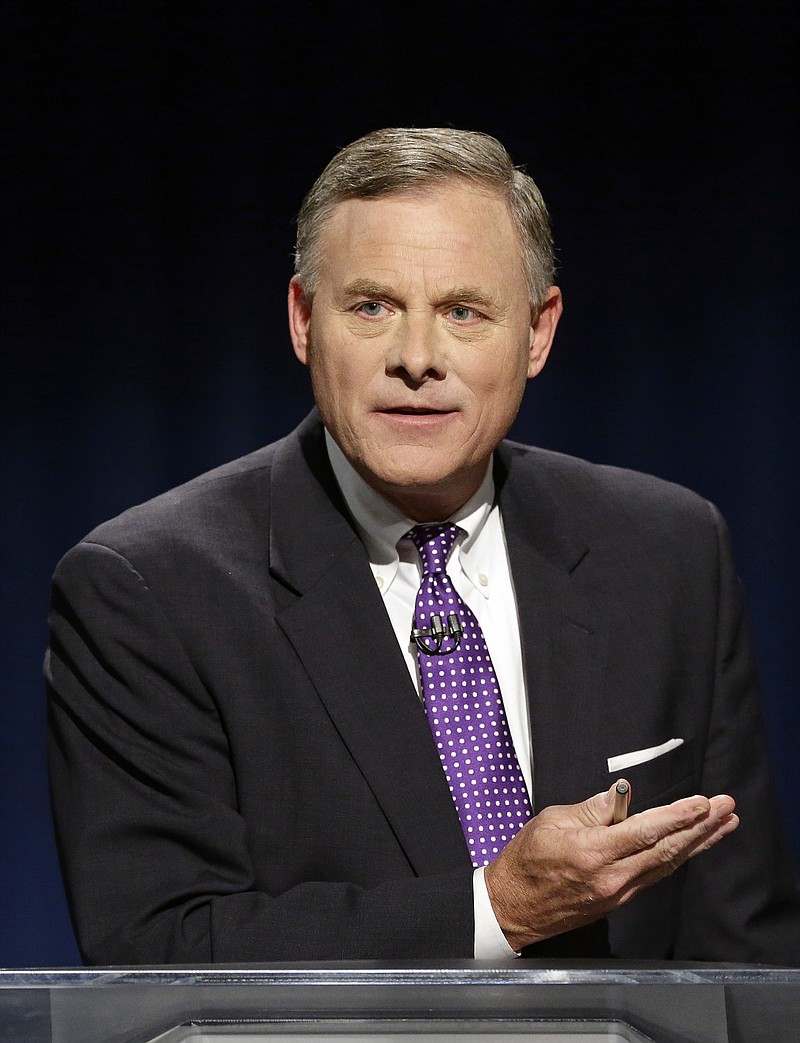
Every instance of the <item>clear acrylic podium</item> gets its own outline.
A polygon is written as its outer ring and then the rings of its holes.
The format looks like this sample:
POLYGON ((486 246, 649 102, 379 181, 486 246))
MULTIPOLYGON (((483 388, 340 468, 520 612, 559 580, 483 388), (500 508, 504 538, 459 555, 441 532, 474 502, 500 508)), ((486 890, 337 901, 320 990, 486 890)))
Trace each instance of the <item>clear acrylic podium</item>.
POLYGON ((0 1039, 5 1043, 326 1043, 456 1043, 560 1043, 565 1040, 580 1043, 738 1043, 800 1041, 800 970, 707 964, 564 963, 556 967, 535 961, 498 964, 467 961, 447 964, 275 964, 247 967, 100 969, 0 971, 0 1039))

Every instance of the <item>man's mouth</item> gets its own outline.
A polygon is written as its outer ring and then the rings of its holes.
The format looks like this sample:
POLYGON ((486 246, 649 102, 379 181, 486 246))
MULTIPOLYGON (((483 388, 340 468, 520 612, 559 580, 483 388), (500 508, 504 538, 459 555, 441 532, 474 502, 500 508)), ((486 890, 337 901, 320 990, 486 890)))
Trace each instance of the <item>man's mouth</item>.
POLYGON ((398 415, 423 416, 445 414, 451 412, 451 410, 445 409, 436 409, 427 407, 407 406, 399 406, 380 410, 381 412, 398 415))

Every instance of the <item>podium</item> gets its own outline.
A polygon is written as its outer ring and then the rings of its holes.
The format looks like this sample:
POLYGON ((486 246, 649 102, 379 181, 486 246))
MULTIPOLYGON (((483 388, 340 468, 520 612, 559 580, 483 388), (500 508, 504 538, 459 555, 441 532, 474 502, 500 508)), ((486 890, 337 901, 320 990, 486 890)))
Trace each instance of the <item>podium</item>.
POLYGON ((416 962, 397 965, 342 963, 233 966, 0 971, 0 1040, 18 1043, 346 1043, 523 1043, 649 1043, 789 1043, 800 1039, 800 970, 736 965, 573 962, 558 964, 521 960, 506 964, 471 961, 442 964, 416 962))

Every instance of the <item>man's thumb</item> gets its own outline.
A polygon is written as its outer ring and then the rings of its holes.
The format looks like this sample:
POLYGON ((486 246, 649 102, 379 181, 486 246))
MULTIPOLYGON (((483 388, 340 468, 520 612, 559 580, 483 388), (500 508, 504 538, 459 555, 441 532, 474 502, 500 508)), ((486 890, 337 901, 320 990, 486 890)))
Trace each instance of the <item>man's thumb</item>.
POLYGON ((583 824, 587 826, 608 825, 621 821, 627 816, 627 810, 631 794, 631 788, 627 780, 621 779, 613 783, 609 789, 594 795, 575 807, 583 824))

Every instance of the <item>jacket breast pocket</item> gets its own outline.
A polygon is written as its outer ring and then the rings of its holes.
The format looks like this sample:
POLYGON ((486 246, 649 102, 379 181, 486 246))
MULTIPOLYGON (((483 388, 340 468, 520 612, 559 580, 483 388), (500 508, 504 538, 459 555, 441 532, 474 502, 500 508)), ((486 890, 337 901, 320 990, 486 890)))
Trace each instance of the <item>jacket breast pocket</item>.
POLYGON ((616 778, 625 778, 630 782, 632 791, 630 814, 647 808, 667 804, 681 797, 692 795, 696 789, 696 781, 694 771, 694 739, 688 738, 680 745, 645 762, 609 774, 608 785, 616 778))

